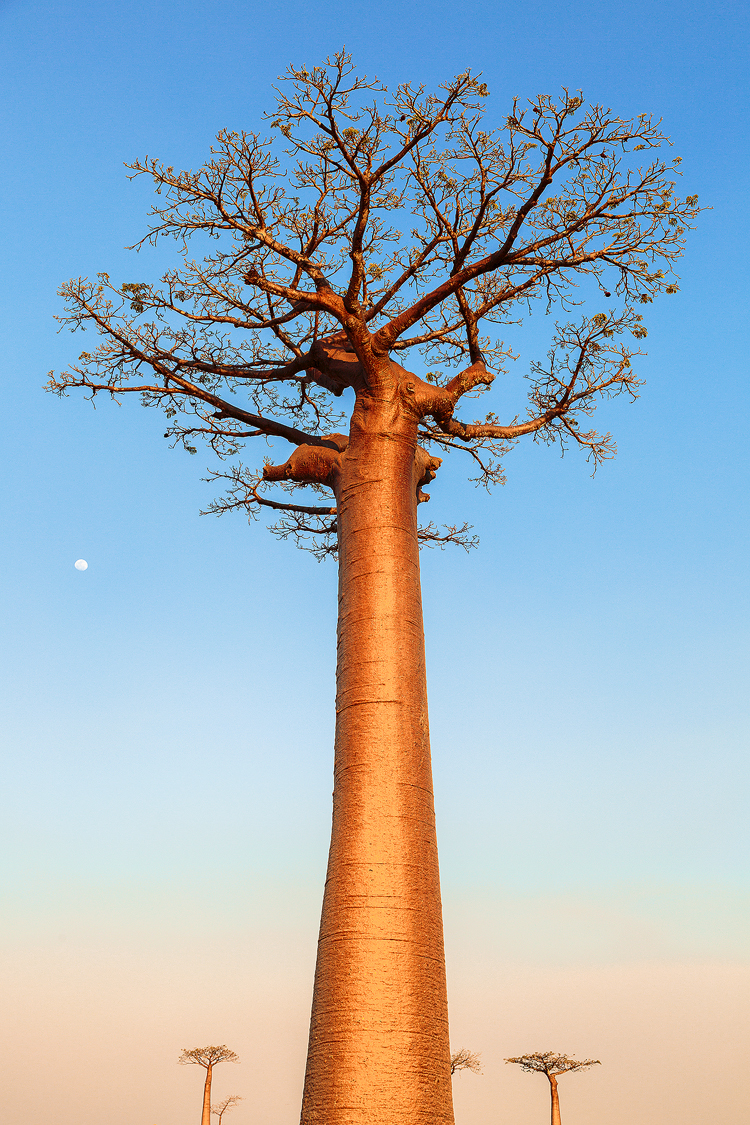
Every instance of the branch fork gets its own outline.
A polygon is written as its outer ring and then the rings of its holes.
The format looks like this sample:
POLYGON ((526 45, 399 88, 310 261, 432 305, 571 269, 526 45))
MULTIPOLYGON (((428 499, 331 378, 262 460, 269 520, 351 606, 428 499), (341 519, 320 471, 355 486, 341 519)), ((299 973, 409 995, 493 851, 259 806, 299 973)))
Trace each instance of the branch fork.
POLYGON ((412 400, 420 418, 432 416, 441 428, 460 437, 462 424, 453 420, 453 413, 460 399, 479 386, 490 386, 494 380, 494 375, 488 371, 483 361, 477 361, 455 376, 444 388, 422 381, 413 376, 403 386, 404 393, 412 400), (456 429, 450 428, 452 424, 456 429))

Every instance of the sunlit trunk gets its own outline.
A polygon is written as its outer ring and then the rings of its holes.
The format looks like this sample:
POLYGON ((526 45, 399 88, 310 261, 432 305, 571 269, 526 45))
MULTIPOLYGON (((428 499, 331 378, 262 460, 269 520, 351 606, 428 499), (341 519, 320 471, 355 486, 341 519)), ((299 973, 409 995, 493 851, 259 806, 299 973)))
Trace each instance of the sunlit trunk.
POLYGON ((557 1079, 553 1075, 548 1075, 551 1089, 551 1125, 561 1125, 557 1079))
POLYGON ((206 1075, 204 1087, 203 1104, 202 1110, 201 1125, 210 1125, 210 1119, 211 1113, 210 1108, 211 1098, 212 1066, 208 1065, 206 1069, 206 1075))
POLYGON ((337 489, 340 551, 336 730, 332 837, 320 933, 302 1117, 302 1125, 451 1125, 453 1118, 441 906, 431 773, 416 512, 416 422, 402 416, 397 401, 377 405, 358 403, 337 489))

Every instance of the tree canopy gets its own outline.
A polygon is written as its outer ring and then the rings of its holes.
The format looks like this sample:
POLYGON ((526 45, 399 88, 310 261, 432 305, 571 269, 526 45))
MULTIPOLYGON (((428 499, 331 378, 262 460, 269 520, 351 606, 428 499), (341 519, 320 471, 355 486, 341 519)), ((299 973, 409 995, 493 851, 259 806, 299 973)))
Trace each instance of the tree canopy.
POLYGON ((221 1102, 211 1105, 210 1110, 212 1115, 218 1116, 218 1125, 222 1125, 222 1120, 225 1113, 235 1108, 244 1098, 239 1095, 231 1095, 224 1098, 221 1102))
POLYGON ((225 1061, 239 1063, 239 1056, 225 1045, 219 1046, 207 1046, 202 1048, 184 1049, 177 1061, 181 1064, 196 1064, 206 1068, 225 1061))
MULTIPOLYGON (((390 93, 377 79, 359 75, 344 50, 311 70, 291 66, 280 82, 267 133, 221 130, 207 162, 196 171, 178 171, 150 156, 129 165, 133 175, 151 177, 158 195, 149 231, 137 246, 173 237, 183 260, 154 281, 116 283, 105 273, 68 282, 61 290, 68 307, 62 322, 73 329, 93 328, 101 340, 68 371, 50 378, 49 388, 62 396, 74 388, 118 399, 130 392, 167 414, 165 437, 194 453, 201 438, 228 464, 212 471, 227 487, 211 511, 244 508, 254 517, 263 506, 282 513, 277 532, 316 543, 319 554, 335 549, 336 509, 331 503, 299 505, 290 493, 303 485, 321 493, 330 486, 330 461, 344 448, 342 394, 380 394, 399 364, 416 354, 424 375, 404 386, 419 420, 419 442, 431 453, 424 483, 433 478, 445 450, 469 454, 473 479, 487 486, 502 481, 502 457, 520 437, 579 446, 596 465, 615 451, 612 437, 591 427, 588 419, 601 397, 637 394, 640 383, 631 362, 646 334, 641 311, 658 293, 677 291, 673 268, 698 210, 697 197, 675 194, 680 157, 667 158, 661 124, 645 113, 626 120, 570 91, 512 102, 500 129, 486 124, 487 87, 468 70, 430 94, 420 85, 403 83, 390 93), (569 314, 583 299, 596 297, 597 312, 558 323, 547 359, 532 366, 527 405, 467 418, 456 415, 460 399, 485 394, 512 354, 500 334, 537 305, 569 314), (242 448, 259 438, 280 438, 318 454, 277 466, 242 463, 242 448)), ((421 533, 427 541, 462 540, 460 527, 442 536, 430 526, 421 533)))
POLYGON ((506 1063, 514 1063, 520 1065, 524 1071, 543 1073, 548 1076, 556 1076, 564 1073, 588 1069, 594 1065, 600 1065, 600 1060, 587 1059, 583 1060, 577 1060, 564 1054, 557 1054, 553 1052, 536 1052, 536 1053, 505 1059, 506 1063))
POLYGON ((469 1070, 475 1073, 481 1073, 481 1057, 479 1053, 473 1052, 466 1048, 459 1048, 457 1051, 451 1054, 450 1065, 452 1075, 461 1070, 469 1070))

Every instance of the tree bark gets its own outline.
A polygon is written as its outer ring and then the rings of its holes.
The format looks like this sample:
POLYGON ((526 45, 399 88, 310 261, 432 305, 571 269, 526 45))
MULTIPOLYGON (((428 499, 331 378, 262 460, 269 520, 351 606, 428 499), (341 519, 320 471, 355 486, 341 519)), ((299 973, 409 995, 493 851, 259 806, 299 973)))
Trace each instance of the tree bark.
POLYGON ((548 1075, 551 1091, 551 1125, 561 1125, 557 1079, 552 1075, 548 1075))
POLYGON ((360 393, 353 413, 349 444, 342 456, 336 485, 339 537, 339 594, 336 726, 332 836, 321 922, 301 1123, 307 1125, 452 1125, 453 1117, 441 907, 430 754, 417 527, 417 490, 421 472, 417 448, 417 419, 397 386, 377 398, 360 393))
POLYGON ((210 1063, 206 1068, 206 1076, 204 1086, 203 1105, 202 1110, 201 1125, 210 1125, 211 1109, 210 1111, 211 1098, 212 1066, 210 1063))

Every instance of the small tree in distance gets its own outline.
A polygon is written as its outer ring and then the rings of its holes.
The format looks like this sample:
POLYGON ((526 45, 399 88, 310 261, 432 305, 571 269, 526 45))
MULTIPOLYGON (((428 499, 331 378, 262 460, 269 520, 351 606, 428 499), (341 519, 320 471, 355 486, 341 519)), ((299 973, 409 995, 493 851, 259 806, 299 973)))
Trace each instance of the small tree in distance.
POLYGON ((459 1070, 469 1070, 475 1073, 482 1073, 481 1066, 481 1056, 477 1053, 471 1051, 465 1048, 461 1048, 451 1055, 450 1063, 451 1077, 459 1070))
POLYGON ((239 1056, 225 1045, 209 1046, 202 1048, 184 1049, 178 1060, 179 1064, 196 1064, 205 1068, 206 1074, 204 1088, 201 1125, 210 1125, 210 1118, 212 1110, 210 1099, 213 1067, 219 1063, 226 1061, 239 1063, 239 1056))
POLYGON ((520 1065, 526 1072, 536 1072, 545 1074, 550 1083, 551 1101, 551 1125, 561 1125, 557 1079, 560 1074, 587 1069, 594 1065, 600 1065, 600 1061, 591 1059, 583 1060, 576 1060, 566 1055, 558 1055, 551 1052, 537 1053, 505 1059, 506 1063, 514 1063, 520 1065))
POLYGON ((243 1100, 243 1097, 239 1095, 231 1095, 221 1102, 211 1106, 211 1114, 218 1116, 218 1125, 221 1125, 223 1116, 227 1111, 235 1108, 239 1101, 243 1100))

